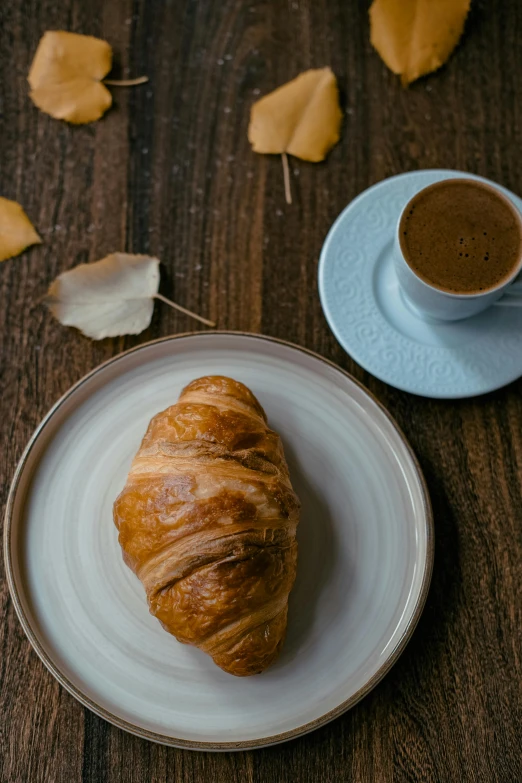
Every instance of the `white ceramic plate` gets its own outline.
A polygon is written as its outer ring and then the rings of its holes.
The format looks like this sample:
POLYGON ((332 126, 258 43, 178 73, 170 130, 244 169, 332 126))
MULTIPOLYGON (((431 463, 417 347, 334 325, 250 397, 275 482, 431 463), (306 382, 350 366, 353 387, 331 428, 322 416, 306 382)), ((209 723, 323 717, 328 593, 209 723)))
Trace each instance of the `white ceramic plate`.
POLYGON ((87 375, 55 405, 33 437, 19 465, 10 493, 5 530, 5 554, 11 594, 24 630, 47 668, 76 698, 107 720, 142 737, 177 746, 213 750, 242 749, 276 743, 303 734, 329 721, 357 702, 384 676, 407 643, 422 610, 431 576, 433 545, 431 510, 424 481, 408 444, 388 414, 353 378, 314 354, 268 338, 230 333, 201 333, 153 342, 119 356, 87 375), (299 554, 297 582, 291 595, 288 634, 280 660, 262 675, 241 679, 225 674, 200 650, 177 643, 148 612, 142 585, 122 561, 111 509, 151 416, 176 401, 181 388, 196 376, 224 373, 248 384, 266 408, 270 424, 281 434, 303 511, 298 533, 299 554))
POLYGON ((423 396, 438 398, 461 398, 484 394, 506 385, 522 375, 522 307, 511 306, 508 296, 502 302, 471 318, 455 322, 424 320, 409 307, 401 293, 392 262, 392 248, 397 223, 403 207, 422 187, 450 177, 465 177, 485 182, 499 189, 522 211, 522 199, 498 184, 472 174, 449 170, 424 170, 397 175, 380 182, 362 193, 346 207, 333 224, 323 246, 319 267, 319 289, 322 307, 329 325, 340 344, 361 366, 380 379, 400 389, 423 396))

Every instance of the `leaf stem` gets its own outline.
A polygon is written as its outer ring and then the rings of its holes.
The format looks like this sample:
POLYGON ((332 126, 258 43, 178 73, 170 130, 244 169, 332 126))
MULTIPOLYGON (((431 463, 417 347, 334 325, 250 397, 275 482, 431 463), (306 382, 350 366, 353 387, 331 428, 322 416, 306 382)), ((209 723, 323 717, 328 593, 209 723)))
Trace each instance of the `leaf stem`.
POLYGON ((284 180, 285 199, 287 204, 292 204, 292 199, 290 183, 290 177, 288 159, 286 152, 282 152, 282 160, 284 180))
POLYGON ((189 316, 210 327, 215 327, 216 323, 205 318, 183 307, 178 304, 173 302, 161 294, 158 293, 154 295, 154 298, 158 299, 173 308, 189 316))
POLYGON ((143 84, 149 82, 149 77, 145 76, 142 76, 137 78, 128 80, 115 80, 107 79, 103 80, 104 85, 119 87, 131 87, 143 84))

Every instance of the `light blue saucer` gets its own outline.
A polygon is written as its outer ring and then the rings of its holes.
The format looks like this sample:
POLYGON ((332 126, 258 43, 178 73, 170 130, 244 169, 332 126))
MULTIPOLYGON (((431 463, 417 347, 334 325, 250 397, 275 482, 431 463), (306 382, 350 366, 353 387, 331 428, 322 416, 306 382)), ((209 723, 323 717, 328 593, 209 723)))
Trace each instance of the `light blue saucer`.
MULTIPOLYGON (((470 319, 447 323, 424 320, 407 305, 399 288, 392 261, 393 238, 399 216, 406 203, 420 189, 436 181, 452 177, 465 177, 487 182, 484 178, 452 170, 425 170, 398 175, 383 181, 366 190, 347 206, 334 223, 323 246, 319 266, 319 290, 322 307, 329 325, 340 344, 362 367, 380 379, 399 389, 423 396, 437 398, 460 398, 478 395, 497 389, 522 376, 522 308, 497 305, 470 319)), ((495 183, 490 183, 499 188, 522 210, 522 199, 495 183)))

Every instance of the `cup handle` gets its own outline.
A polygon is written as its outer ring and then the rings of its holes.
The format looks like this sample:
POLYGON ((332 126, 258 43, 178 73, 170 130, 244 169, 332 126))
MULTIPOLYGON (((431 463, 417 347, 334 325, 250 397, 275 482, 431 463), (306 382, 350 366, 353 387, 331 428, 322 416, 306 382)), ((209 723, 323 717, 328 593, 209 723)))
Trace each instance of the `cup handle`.
POLYGON ((492 303, 496 306, 513 307, 522 307, 522 272, 515 279, 513 283, 509 286, 500 299, 492 303))

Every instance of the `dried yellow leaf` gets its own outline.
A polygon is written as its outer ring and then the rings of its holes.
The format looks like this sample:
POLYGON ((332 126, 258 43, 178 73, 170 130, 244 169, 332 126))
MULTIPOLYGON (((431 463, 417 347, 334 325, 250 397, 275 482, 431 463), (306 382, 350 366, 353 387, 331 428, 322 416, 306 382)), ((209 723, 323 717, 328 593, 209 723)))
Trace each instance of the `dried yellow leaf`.
POLYGON ((1 197, 0 198, 0 261, 3 261, 14 256, 18 255, 26 248, 35 244, 40 244, 42 240, 37 233, 22 207, 17 202, 1 197))
POLYGON ((100 118, 112 104, 112 96, 101 81, 112 68, 112 49, 106 41, 94 37, 61 31, 47 31, 40 41, 32 63, 28 78, 31 89, 30 96, 38 108, 56 118, 77 124, 89 123, 100 118))
POLYGON ((403 84, 408 84, 422 76, 438 69, 447 61, 461 37, 471 0, 374 0, 370 9, 371 42, 387 66, 395 73, 401 75, 403 84))
POLYGON ((342 115, 339 105, 339 98, 336 78, 330 68, 309 70, 260 99, 252 106, 248 136, 254 150, 259 153, 277 154, 288 153, 304 160, 315 162, 323 160, 328 152, 339 140, 342 115))

